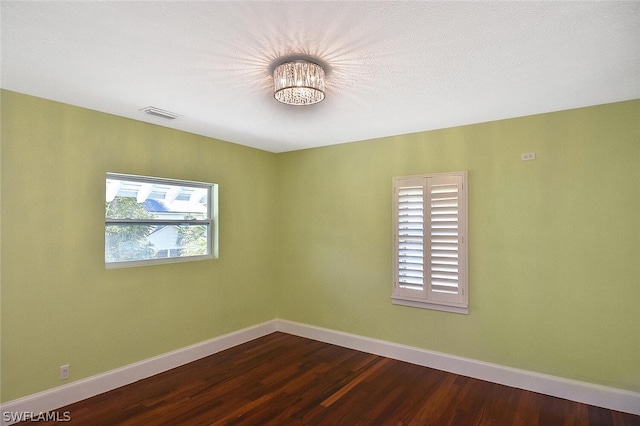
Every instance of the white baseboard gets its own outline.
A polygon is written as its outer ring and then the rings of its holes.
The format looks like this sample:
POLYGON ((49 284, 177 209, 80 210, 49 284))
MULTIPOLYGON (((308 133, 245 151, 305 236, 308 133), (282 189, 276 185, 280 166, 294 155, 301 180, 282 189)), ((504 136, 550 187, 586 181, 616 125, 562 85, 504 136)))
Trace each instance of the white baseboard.
POLYGON ((489 363, 384 341, 283 320, 277 320, 276 327, 278 331, 394 359, 504 385, 622 412, 640 415, 640 393, 592 384, 489 363))
POLYGON ((45 413, 140 380, 163 372, 269 334, 276 331, 276 321, 273 320, 170 352, 61 386, 2 404, 0 422, 2 426, 18 422, 10 420, 20 413, 33 413, 34 417, 41 413, 45 413))
POLYGON ((14 413, 40 413, 52 411, 68 405, 160 373, 277 331, 312 339, 340 346, 462 375, 609 409, 640 415, 640 393, 596 385, 474 360, 332 330, 289 321, 276 319, 129 365, 94 376, 2 404, 0 424, 5 426, 16 422, 7 420, 14 413))

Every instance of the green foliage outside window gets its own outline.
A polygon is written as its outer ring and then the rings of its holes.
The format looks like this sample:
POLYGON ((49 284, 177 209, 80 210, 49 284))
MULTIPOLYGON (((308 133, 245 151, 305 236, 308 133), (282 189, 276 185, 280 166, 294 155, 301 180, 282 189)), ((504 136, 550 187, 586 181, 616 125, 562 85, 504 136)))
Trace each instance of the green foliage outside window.
MULTIPOLYGON (((133 226, 129 225, 106 225, 105 258, 107 262, 114 262, 132 260, 143 258, 150 258, 154 257, 155 249, 151 243, 149 243, 146 237, 151 234, 155 226, 149 225, 137 225, 133 226)), ((135 198, 118 196, 111 201, 105 203, 105 216, 112 219, 153 219, 155 215, 147 211, 145 207, 142 203, 137 203, 135 198)))

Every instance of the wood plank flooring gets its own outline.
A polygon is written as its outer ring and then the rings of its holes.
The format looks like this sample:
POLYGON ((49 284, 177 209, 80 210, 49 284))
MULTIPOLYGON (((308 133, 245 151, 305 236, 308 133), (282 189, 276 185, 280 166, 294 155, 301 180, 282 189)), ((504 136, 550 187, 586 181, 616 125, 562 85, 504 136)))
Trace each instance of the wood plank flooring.
MULTIPOLYGON (((431 369, 277 332, 269 335, 155 376, 56 410, 61 418, 68 411, 73 426, 86 425, 287 425, 394 425, 629 425, 640 426, 640 416, 613 411, 431 369)), ((39 425, 52 425, 61 423, 41 421, 39 425)))

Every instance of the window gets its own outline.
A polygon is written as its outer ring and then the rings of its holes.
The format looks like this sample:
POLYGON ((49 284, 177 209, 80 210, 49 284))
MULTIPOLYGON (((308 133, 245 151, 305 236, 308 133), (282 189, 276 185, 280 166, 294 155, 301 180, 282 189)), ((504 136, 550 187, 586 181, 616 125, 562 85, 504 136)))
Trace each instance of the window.
POLYGON ((105 221, 105 266, 110 267, 139 266, 143 265, 209 259, 217 255, 216 235, 217 197, 217 185, 206 183, 174 180, 160 178, 107 173, 106 180, 105 221))
POLYGON ((393 212, 394 230, 394 278, 392 300, 394 304, 440 310, 459 313, 468 313, 467 238, 467 172, 456 172, 400 177, 393 178, 394 208, 393 212))

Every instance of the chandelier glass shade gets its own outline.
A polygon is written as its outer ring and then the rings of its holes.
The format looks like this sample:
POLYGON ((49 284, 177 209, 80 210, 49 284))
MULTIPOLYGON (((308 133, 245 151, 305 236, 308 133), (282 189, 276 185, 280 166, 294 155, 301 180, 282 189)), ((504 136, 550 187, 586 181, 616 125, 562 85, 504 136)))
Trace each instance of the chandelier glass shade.
POLYGON ((325 76, 323 68, 315 63, 303 60, 295 60, 297 61, 286 62, 279 65, 273 70, 274 92, 274 98, 280 102, 291 105, 309 105, 317 103, 321 101, 325 98, 325 85, 324 78, 325 76))

